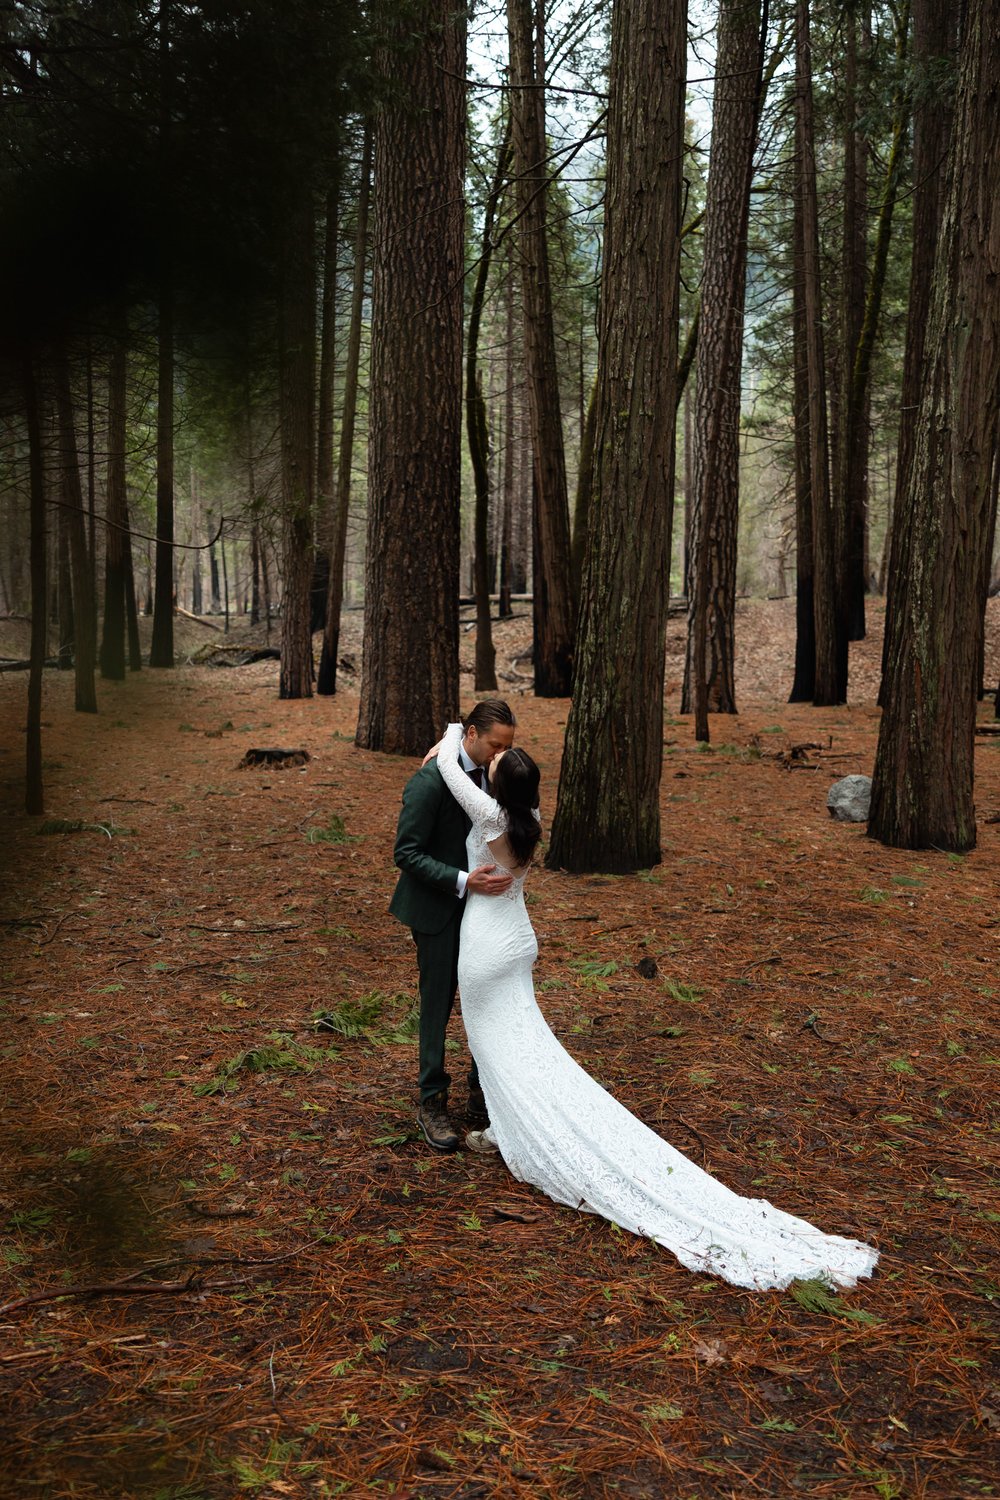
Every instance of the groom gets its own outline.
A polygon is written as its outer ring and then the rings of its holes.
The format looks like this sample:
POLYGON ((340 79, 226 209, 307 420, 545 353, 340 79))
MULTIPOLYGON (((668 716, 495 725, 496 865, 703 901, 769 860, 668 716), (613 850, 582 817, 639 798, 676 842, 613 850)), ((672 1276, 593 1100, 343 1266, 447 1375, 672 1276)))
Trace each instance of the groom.
MULTIPOLYGON (((449 1077, 444 1064, 446 1029, 456 993, 460 927, 466 891, 499 896, 510 886, 512 876, 486 864, 468 873, 465 840, 471 823, 444 784, 435 758, 431 758, 410 779, 405 787, 393 857, 401 872, 389 911, 411 929, 417 949, 420 1002, 418 1123, 428 1144, 438 1151, 455 1151, 460 1139, 447 1114, 449 1077)), ((461 765, 477 785, 484 786, 490 761, 513 743, 515 719, 508 705, 498 699, 479 702, 464 722, 465 731, 460 750, 461 765)), ((486 1118, 485 1104, 474 1058, 469 1073, 469 1115, 486 1118)))

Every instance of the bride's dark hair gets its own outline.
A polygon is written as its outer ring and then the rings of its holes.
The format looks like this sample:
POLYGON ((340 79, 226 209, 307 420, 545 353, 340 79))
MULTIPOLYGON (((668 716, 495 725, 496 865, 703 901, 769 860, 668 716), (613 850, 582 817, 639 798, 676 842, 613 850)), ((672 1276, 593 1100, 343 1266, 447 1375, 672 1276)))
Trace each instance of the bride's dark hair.
POLYGON ((540 774, 538 766, 526 752, 518 748, 511 748, 504 753, 497 763, 491 790, 496 800, 508 815, 507 839, 520 866, 530 862, 541 834, 540 826, 532 810, 538 807, 540 774))

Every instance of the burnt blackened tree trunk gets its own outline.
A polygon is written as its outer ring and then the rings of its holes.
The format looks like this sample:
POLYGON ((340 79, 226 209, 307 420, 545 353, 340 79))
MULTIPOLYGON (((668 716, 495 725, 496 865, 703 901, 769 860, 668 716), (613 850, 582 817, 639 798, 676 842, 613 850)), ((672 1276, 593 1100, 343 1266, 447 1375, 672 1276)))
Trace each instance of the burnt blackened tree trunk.
POLYGON ((873 778, 869 833, 884 843, 905 848, 931 847, 959 852, 974 847, 976 836, 973 796, 976 693, 986 574, 983 557, 990 531, 993 474, 1000 434, 1000 151, 995 124, 1000 116, 1000 0, 969 0, 961 49, 960 76, 946 178, 945 203, 937 243, 921 393, 912 454, 897 506, 897 524, 910 532, 906 571, 894 580, 895 604, 889 646, 884 709, 873 778))
POLYGON ((458 707, 458 625, 463 304, 466 18, 449 0, 423 0, 392 33, 380 63, 394 84, 376 122, 368 514, 363 676, 356 743, 367 748, 414 755, 435 741, 458 707))
POLYGON ((716 82, 705 218, 702 283, 697 323, 694 476, 689 535, 691 552, 688 633, 682 713, 695 709, 697 739, 708 740, 707 712, 736 713, 734 666, 742 354, 749 206, 761 97, 768 6, 757 0, 722 0, 719 10, 716 82))
POLYGON ((510 59, 509 75, 517 212, 517 246, 521 267, 525 360, 531 421, 534 475, 534 545, 533 596, 535 693, 547 697, 568 696, 572 689, 575 616, 567 485, 547 236, 548 174, 541 34, 543 6, 535 17, 531 0, 507 0, 510 59))
POLYGON ((686 42, 686 0, 637 0, 613 8, 604 249, 602 273, 592 490, 583 577, 576 675, 548 864, 576 871, 629 871, 660 862, 659 790, 662 761, 664 649, 668 599, 676 402, 677 322, 686 42))

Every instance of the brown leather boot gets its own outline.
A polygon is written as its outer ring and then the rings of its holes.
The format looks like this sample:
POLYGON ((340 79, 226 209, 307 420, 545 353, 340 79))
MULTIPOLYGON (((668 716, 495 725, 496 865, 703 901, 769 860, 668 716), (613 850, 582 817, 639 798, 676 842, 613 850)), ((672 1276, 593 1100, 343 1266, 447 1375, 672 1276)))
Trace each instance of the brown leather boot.
POLYGON ((443 1152, 451 1152, 457 1150, 459 1143, 459 1137, 452 1125, 447 1113, 448 1092, 442 1091, 421 1103, 417 1118, 419 1126, 426 1141, 433 1149, 443 1152))
POLYGON ((467 1112, 467 1118, 472 1122, 478 1125, 488 1125, 489 1119, 485 1098, 482 1089, 470 1086, 468 1095, 467 1112))

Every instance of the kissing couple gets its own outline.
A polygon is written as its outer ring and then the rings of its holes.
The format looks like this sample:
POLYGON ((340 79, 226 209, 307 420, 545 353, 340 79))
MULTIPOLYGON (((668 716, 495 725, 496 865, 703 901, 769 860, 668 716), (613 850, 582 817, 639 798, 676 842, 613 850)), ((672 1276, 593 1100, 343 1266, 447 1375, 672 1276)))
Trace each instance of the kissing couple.
POLYGON ((472 1061, 469 1079, 469 1116, 483 1127, 466 1133, 465 1148, 501 1158, 515 1178, 533 1185, 560 1204, 599 1216, 664 1246, 687 1268, 749 1289, 783 1288, 795 1280, 815 1278, 848 1288, 873 1271, 879 1253, 858 1240, 829 1235, 762 1199, 742 1198, 690 1161, 634 1116, 576 1063, 551 1031, 535 999, 532 970, 539 948, 524 902, 524 887, 541 834, 538 766, 526 752, 513 746, 516 722, 507 703, 485 699, 460 723, 452 723, 404 789, 394 854, 400 875, 389 911, 412 929, 417 951, 420 997, 418 1122, 427 1144, 442 1153, 458 1149, 461 1140, 448 1115, 445 1034, 457 987, 472 1061))

